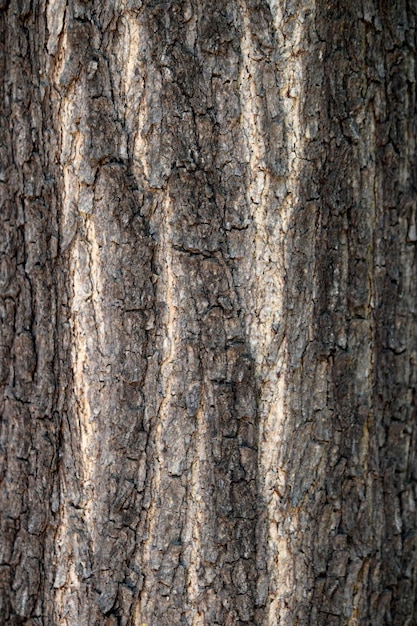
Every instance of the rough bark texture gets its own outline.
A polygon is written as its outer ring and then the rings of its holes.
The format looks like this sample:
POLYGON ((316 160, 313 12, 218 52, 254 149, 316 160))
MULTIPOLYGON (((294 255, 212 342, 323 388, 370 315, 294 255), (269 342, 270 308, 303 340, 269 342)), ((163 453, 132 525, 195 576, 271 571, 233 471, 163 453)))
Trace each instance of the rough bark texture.
POLYGON ((416 7, 412 0, 315 1, 311 0, 50 1, 0 0, 1 46, 1 239, 0 316, 1 452, 0 622, 9 625, 199 626, 249 624, 264 626, 416 625, 416 358, 416 7))

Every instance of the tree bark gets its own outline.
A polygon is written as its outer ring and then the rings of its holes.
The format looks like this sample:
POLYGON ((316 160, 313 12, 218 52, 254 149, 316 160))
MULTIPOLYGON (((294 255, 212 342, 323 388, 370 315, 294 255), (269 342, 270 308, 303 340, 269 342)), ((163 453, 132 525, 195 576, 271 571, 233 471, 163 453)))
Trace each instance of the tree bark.
POLYGON ((416 361, 416 7, 412 0, 308 1, 258 0, 158 1, 0 0, 1 115, 0 438, 1 515, 0 612, 5 625, 203 626, 244 624, 349 626, 416 623, 416 361))

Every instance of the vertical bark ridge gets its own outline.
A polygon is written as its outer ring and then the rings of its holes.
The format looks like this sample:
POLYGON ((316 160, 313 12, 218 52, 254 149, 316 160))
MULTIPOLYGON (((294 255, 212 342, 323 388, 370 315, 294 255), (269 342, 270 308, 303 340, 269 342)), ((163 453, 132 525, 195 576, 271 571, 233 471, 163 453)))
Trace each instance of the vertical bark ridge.
MULTIPOLYGON (((57 539, 59 564, 55 582, 56 600, 54 619, 67 623, 78 621, 101 622, 213 623, 246 622, 253 620, 255 574, 254 563, 256 511, 256 446, 255 391, 251 360, 238 312, 232 274, 227 263, 222 210, 230 194, 228 180, 218 190, 217 167, 223 167, 239 112, 237 104, 224 119, 228 142, 219 147, 220 163, 212 162, 217 123, 209 109, 223 110, 227 78, 222 76, 213 92, 210 83, 220 61, 233 78, 237 71, 236 17, 230 7, 216 14, 215 28, 195 6, 163 8, 157 4, 144 9, 108 12, 75 5, 68 6, 57 21, 54 79, 59 95, 56 106, 56 126, 62 128, 60 160, 63 174, 62 252, 69 258, 68 280, 71 287, 69 315, 73 388, 68 390, 67 405, 68 417, 63 430, 63 457, 74 455, 74 466, 63 469, 61 524, 57 539), (220 41, 227 44, 231 58, 216 52, 220 41), (122 472, 113 470, 123 456, 128 462, 122 472), (122 49, 122 62, 112 51, 122 49)), ((233 83, 229 94, 237 101, 233 83)), ((232 160, 232 168, 244 166, 232 160)))
POLYGON ((142 576, 137 554, 143 535, 143 502, 146 497, 148 432, 145 411, 145 390, 155 390, 152 329, 155 322, 155 294, 152 278, 153 243, 140 212, 143 197, 133 174, 128 154, 129 136, 120 81, 123 75, 116 74, 111 49, 119 17, 104 7, 93 14, 95 8, 75 3, 67 6, 59 23, 54 66, 51 71, 58 96, 55 101, 55 126, 60 129, 60 161, 63 183, 61 234, 61 253, 68 258, 67 282, 70 294, 67 313, 71 351, 69 356, 71 385, 67 389, 63 435, 63 457, 66 463, 62 470, 60 525, 56 542, 57 571, 55 581, 55 602, 50 619, 54 622, 99 624, 127 623, 142 583, 142 576))
POLYGON ((414 509, 407 497, 414 461, 407 419, 412 419, 411 380, 405 371, 414 359, 415 334, 409 325, 414 315, 414 287, 407 277, 414 276, 414 245, 410 239, 415 191, 411 173, 414 161, 414 128, 398 118, 413 119, 415 106, 414 76, 406 82, 415 44, 415 10, 399 2, 393 14, 384 4, 355 7, 315 5, 311 33, 303 56, 300 116, 304 147, 299 173, 298 200, 292 212, 286 242, 287 285, 284 296, 286 337, 284 406, 285 410, 285 438, 280 442, 282 463, 286 476, 286 488, 282 491, 277 534, 285 538, 280 561, 289 564, 292 594, 274 596, 270 622, 322 624, 412 623, 414 607, 413 539, 414 509), (392 279, 386 250, 395 250, 400 259, 392 279), (392 377, 399 366, 395 398, 381 392, 392 388, 392 377), (401 144, 410 147, 399 157, 391 146, 401 137, 401 144), (390 98, 395 80, 402 104, 396 106, 390 98), (406 575, 400 576, 400 561, 410 564, 406 575), (394 41, 385 42, 382 33, 390 33, 394 41), (399 54, 400 41, 408 42, 399 54))
POLYGON ((1 108, 0 191, 1 195, 0 262, 1 266, 0 293, 0 372, 1 450, 0 611, 2 622, 9 624, 26 623, 30 618, 42 619, 50 578, 44 559, 53 531, 53 512, 56 506, 56 481, 59 422, 56 411, 58 393, 56 348, 58 343, 58 286, 60 275, 57 259, 57 192, 54 178, 55 170, 53 163, 54 146, 48 131, 51 125, 50 91, 44 79, 42 51, 46 36, 41 7, 30 8, 29 4, 10 2, 1 6, 1 108))
POLYGON ((296 3, 286 8, 275 2, 264 3, 248 2, 242 8, 245 27, 245 40, 242 49, 242 122, 247 135, 248 166, 246 184, 246 200, 251 216, 251 232, 253 239, 249 260, 240 261, 236 271, 238 282, 244 286, 242 297, 248 337, 255 358, 258 393, 259 447, 259 479, 258 496, 259 500, 257 542, 259 578, 256 603, 265 610, 259 613, 259 623, 292 623, 292 600, 297 578, 301 573, 293 564, 294 556, 293 538, 298 529, 296 516, 285 516, 285 498, 292 486, 288 476, 287 452, 294 444, 294 435, 288 412, 286 372, 290 359, 300 362, 308 338, 307 325, 302 322, 311 315, 313 293, 298 280, 296 285, 298 300, 297 316, 289 320, 294 304, 289 296, 291 264, 307 258, 310 263, 314 257, 314 208, 311 212, 312 221, 303 224, 304 241, 293 248, 293 224, 300 200, 300 173, 303 169, 305 137, 302 118, 303 62, 313 38, 313 3, 296 3), (249 283, 252 293, 247 288, 249 283))
MULTIPOLYGON (((369 31, 374 34, 378 45, 367 50, 369 66, 382 75, 382 83, 372 96, 375 123, 376 169, 375 181, 376 213, 373 278, 375 286, 374 320, 375 332, 374 406, 377 419, 370 430, 370 439, 377 472, 378 497, 383 513, 373 517, 374 527, 380 536, 376 553, 370 564, 368 588, 378 600, 371 606, 370 619, 375 621, 390 618, 399 623, 411 624, 417 619, 416 594, 416 535, 415 486, 416 450, 414 429, 416 412, 416 387, 415 368, 417 343, 415 319, 416 309, 416 239, 415 228, 416 194, 416 81, 415 66, 417 9, 412 3, 399 2, 394 6, 381 2, 375 10, 369 31), (377 58, 378 50, 384 60, 383 68, 377 58), (399 261, 393 263, 395 253, 399 261), (387 39, 381 34, 386 31, 387 39)), ((364 610, 364 593, 359 610, 364 610)))
MULTIPOLYGON (((142 167, 146 188, 157 195, 168 193, 172 212, 167 214, 165 205, 159 200, 150 217, 151 228, 159 242, 158 283, 166 306, 169 275, 173 276, 172 311, 175 321, 175 358, 168 347, 165 355, 171 378, 164 394, 163 420, 156 438, 163 442, 159 458, 159 477, 153 497, 156 517, 149 532, 143 564, 147 574, 136 612, 138 621, 165 623, 246 623, 253 619, 255 573, 254 569, 256 486, 256 439, 254 383, 250 356, 245 348, 245 337, 236 307, 236 296, 226 258, 223 213, 230 185, 220 183, 215 145, 224 159, 226 138, 219 141, 215 119, 225 106, 224 86, 230 76, 235 81, 237 54, 230 44, 236 41, 238 21, 230 5, 213 8, 214 24, 197 5, 185 3, 176 7, 148 6, 145 16, 150 47, 147 67, 153 67, 145 88, 147 107, 156 123, 146 122, 139 144, 145 147, 146 160, 142 167), (226 74, 217 76, 219 63, 226 74)), ((240 112, 233 108, 224 114, 226 135, 239 130, 233 127, 240 112)), ((232 83, 230 92, 235 108, 236 88, 232 83)), ((169 334, 165 321, 163 332, 169 334)))

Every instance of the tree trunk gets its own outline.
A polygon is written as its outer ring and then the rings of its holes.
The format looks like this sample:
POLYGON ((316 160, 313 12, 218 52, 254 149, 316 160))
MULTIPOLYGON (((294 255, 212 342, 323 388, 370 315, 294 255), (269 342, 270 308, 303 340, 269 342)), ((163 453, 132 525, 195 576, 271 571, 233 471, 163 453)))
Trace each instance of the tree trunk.
POLYGON ((180 0, 48 1, 0 0, 2 81, 0 342, 1 426, 1 623, 9 625, 199 626, 249 624, 264 626, 416 625, 416 361, 416 30, 417 5, 411 0, 334 0, 180 0))

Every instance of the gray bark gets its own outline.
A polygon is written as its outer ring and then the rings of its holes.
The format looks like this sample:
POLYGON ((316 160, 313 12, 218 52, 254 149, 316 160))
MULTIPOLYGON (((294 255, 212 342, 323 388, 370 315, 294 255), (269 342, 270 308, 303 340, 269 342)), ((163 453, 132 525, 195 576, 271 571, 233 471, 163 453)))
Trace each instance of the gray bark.
POLYGON ((243 624, 348 626, 417 623, 416 592, 416 290, 416 4, 410 0, 346 2, 262 0, 158 1, 0 0, 1 117, 0 436, 0 622, 9 625, 201 626, 243 624))

